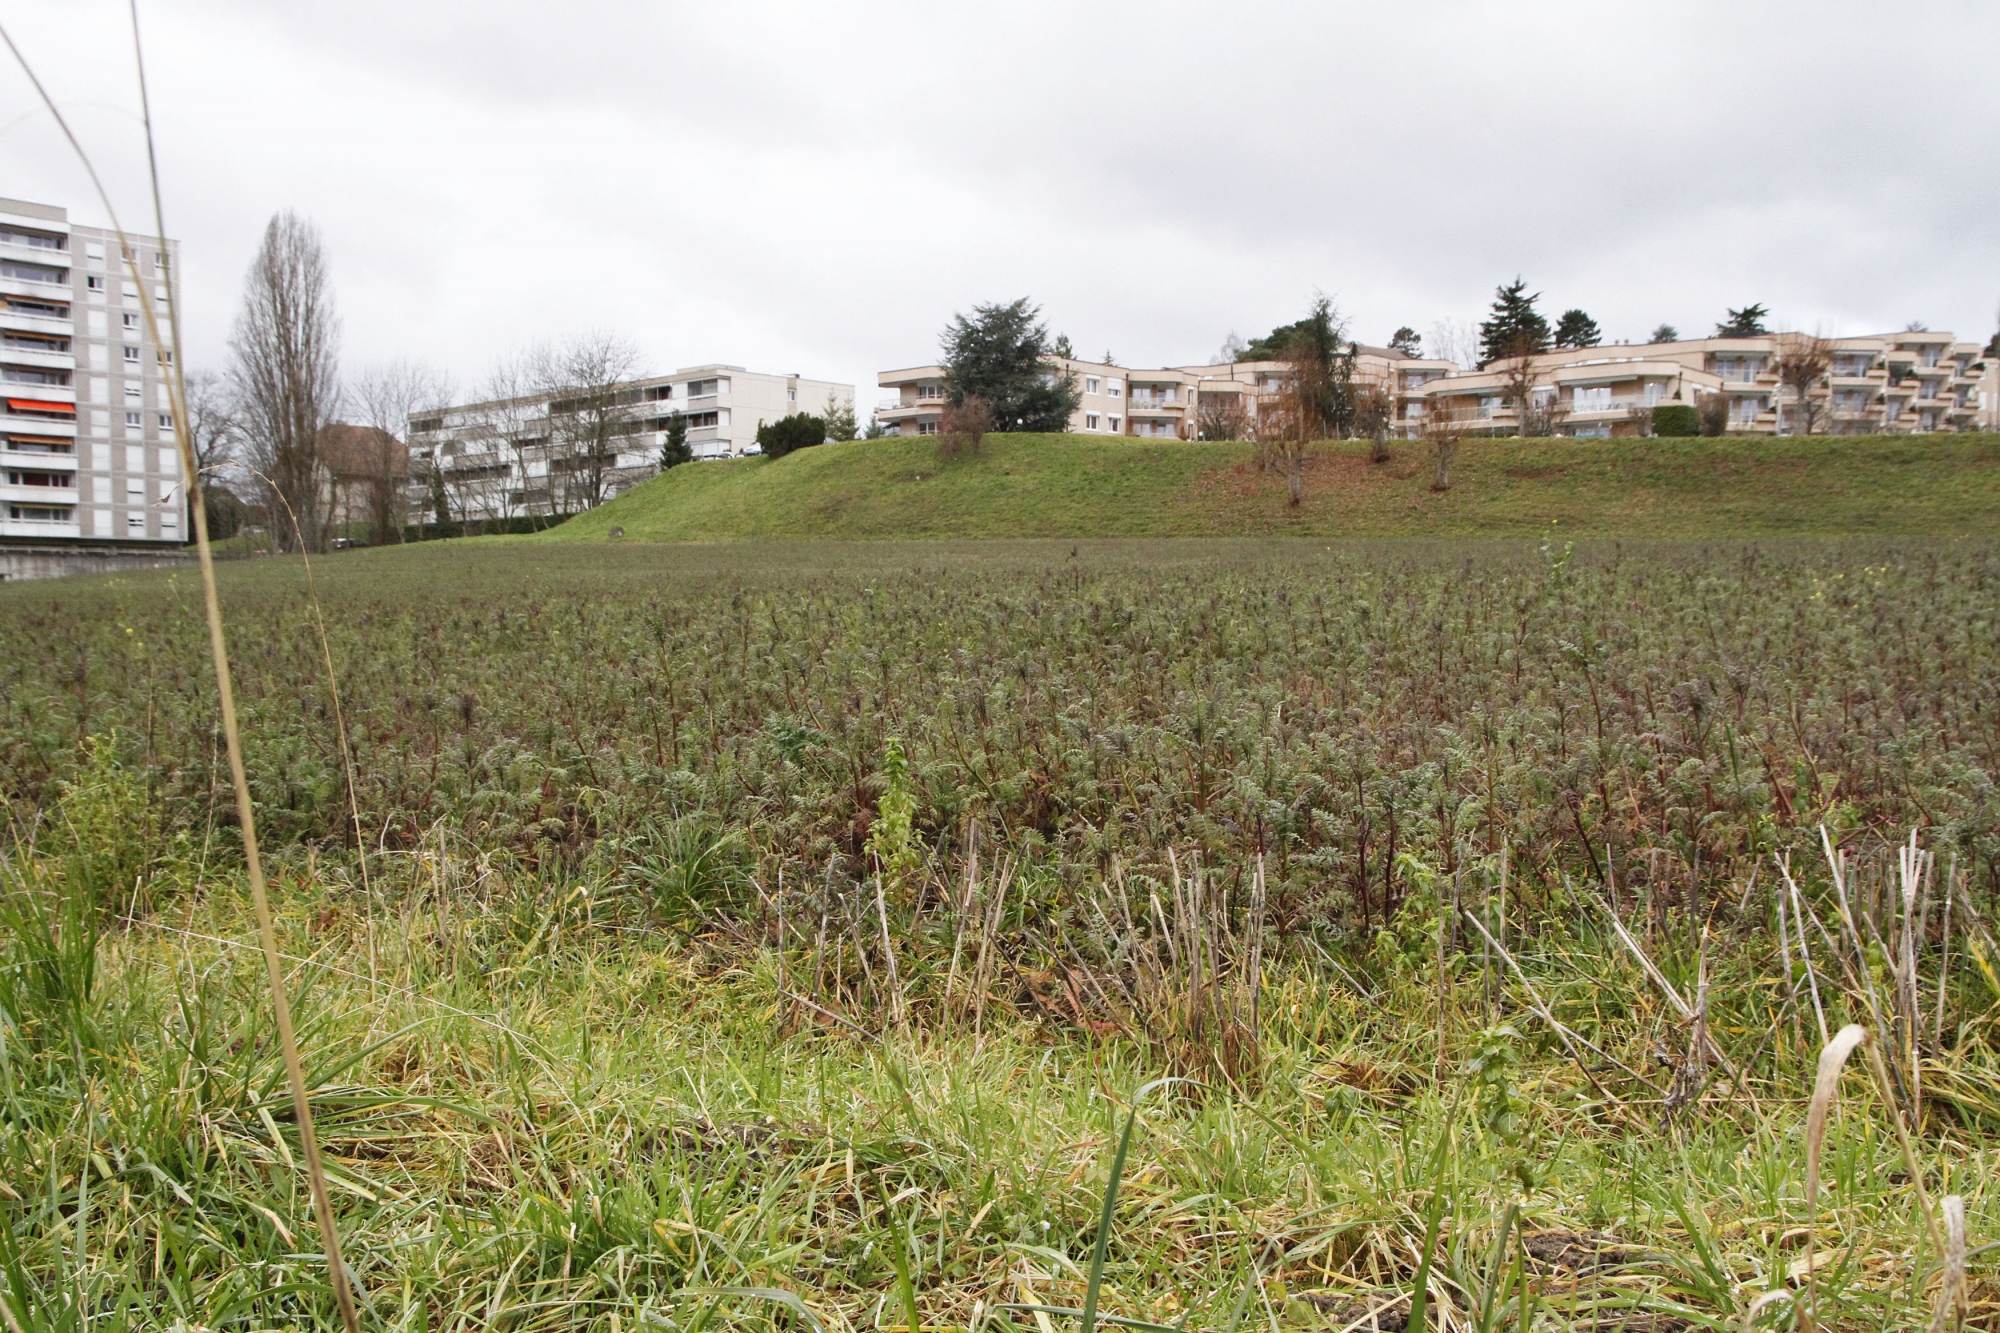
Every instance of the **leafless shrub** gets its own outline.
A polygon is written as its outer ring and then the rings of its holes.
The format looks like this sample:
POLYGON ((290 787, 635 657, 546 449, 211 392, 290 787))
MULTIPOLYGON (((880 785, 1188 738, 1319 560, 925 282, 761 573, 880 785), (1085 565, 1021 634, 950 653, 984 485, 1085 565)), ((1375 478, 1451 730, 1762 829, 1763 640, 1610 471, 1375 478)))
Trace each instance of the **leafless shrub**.
POLYGON ((1385 386, 1374 383, 1366 383, 1356 387, 1354 394, 1355 428, 1357 433, 1367 436, 1371 440, 1370 459, 1371 463, 1384 463, 1390 460, 1388 439, 1394 408, 1394 398, 1385 386))
POLYGON ((1242 440, 1250 435, 1250 417, 1243 405, 1241 393, 1202 390, 1196 415, 1196 428, 1200 439, 1211 441, 1242 440))
POLYGON ((1696 405, 1700 431, 1703 436, 1720 437, 1727 433, 1730 404, 1728 394, 1721 392, 1711 392, 1701 396, 1696 405))
POLYGON ((969 393, 957 404, 947 404, 943 409, 940 426, 941 450, 944 458, 951 459, 978 454, 984 434, 992 429, 993 415, 990 401, 978 395, 969 393))
POLYGON ((1424 423, 1424 436, 1433 446, 1435 471, 1431 489, 1435 492, 1447 492, 1451 487, 1450 466, 1467 427, 1465 413, 1440 395, 1430 401, 1424 423))

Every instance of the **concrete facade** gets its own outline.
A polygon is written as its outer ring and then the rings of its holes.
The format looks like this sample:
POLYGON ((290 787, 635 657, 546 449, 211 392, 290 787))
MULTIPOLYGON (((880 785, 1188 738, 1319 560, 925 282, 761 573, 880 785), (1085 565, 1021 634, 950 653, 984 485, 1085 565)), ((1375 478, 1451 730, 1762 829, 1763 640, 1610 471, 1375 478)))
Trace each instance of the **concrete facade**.
MULTIPOLYGON (((1636 346, 1622 345, 1550 352, 1531 358, 1533 393, 1553 397, 1559 433, 1584 436, 1644 433, 1654 406, 1678 402, 1697 407, 1707 395, 1722 394, 1728 405, 1725 434, 1804 433, 1808 419, 1795 391, 1781 384, 1777 366, 1794 334, 1770 334, 1747 338, 1709 338, 1636 346)), ((1994 370, 1980 348, 1943 331, 1914 330, 1825 340, 1831 357, 1828 373, 1808 391, 1814 434, 1915 434, 1990 428, 1992 394, 1981 395, 1994 370)), ((1408 433, 1414 433, 1427 413, 1442 410, 1473 429, 1505 434, 1517 430, 1519 413, 1511 393, 1519 379, 1504 364, 1480 372, 1458 373, 1423 387, 1424 403, 1406 406, 1408 433)))
MULTIPOLYGON (((1204 402, 1222 399, 1242 409, 1253 428, 1273 410, 1288 380, 1289 368, 1282 362, 1256 361, 1153 368, 1130 368, 1051 356, 1043 359, 1050 375, 1074 374, 1083 395, 1067 426, 1071 432, 1150 438, 1199 438, 1198 418, 1204 402)), ((897 392, 877 402, 876 419, 894 435, 933 435, 940 429, 945 399, 945 370, 933 364, 880 372, 877 385, 897 392)), ((1453 372, 1452 363, 1406 357, 1393 349, 1356 346, 1355 383, 1375 386, 1390 394, 1399 419, 1410 402, 1422 403, 1424 384, 1453 372)))
POLYGON ((178 244, 170 240, 164 255, 153 238, 134 237, 136 281, 111 230, 70 223, 63 207, 0 198, 0 470, 0 544, 83 544, 156 549, 185 543, 186 508, 165 377, 172 351, 154 344, 144 313, 151 302, 162 339, 170 339, 166 306, 167 269, 178 262, 178 244))
MULTIPOLYGON (((1776 366, 1790 334, 1737 339, 1697 339, 1641 346, 1618 345, 1548 352, 1530 359, 1531 394, 1547 408, 1558 433, 1575 436, 1623 435, 1647 431, 1653 407, 1721 394, 1728 402, 1726 434, 1770 434, 1803 431, 1806 418, 1793 392, 1780 384, 1776 366)), ((1811 392, 1815 434, 1917 433, 2000 428, 2000 360, 1949 333, 1917 330, 1829 340, 1830 373, 1811 392)), ((1229 398, 1255 430, 1277 405, 1290 371, 1284 362, 1246 362, 1141 370, 1047 356, 1049 374, 1075 374, 1084 395, 1067 428, 1075 433, 1194 439, 1203 402, 1229 398)), ((1497 364, 1481 372, 1366 345, 1356 347, 1355 382, 1382 388, 1392 399, 1392 433, 1414 437, 1435 413, 1446 412, 1474 432, 1513 433, 1520 423, 1509 366, 1497 364)), ((896 393, 878 401, 875 418, 894 434, 934 434, 940 429, 945 402, 945 369, 933 364, 880 372, 877 384, 896 393)))
MULTIPOLYGON (((433 470, 443 479, 454 513, 461 518, 480 521, 573 512, 580 507, 565 491, 563 454, 547 394, 527 398, 473 403, 414 416, 410 423, 410 506, 415 515, 428 518, 433 503, 428 479, 433 470)), ((616 454, 603 457, 603 500, 659 473, 659 456, 673 412, 685 415, 688 444, 696 460, 740 457, 758 452, 756 430, 765 423, 802 412, 823 416, 829 400, 853 410, 854 386, 798 376, 752 372, 740 366, 710 363, 630 382, 619 394, 616 454)))

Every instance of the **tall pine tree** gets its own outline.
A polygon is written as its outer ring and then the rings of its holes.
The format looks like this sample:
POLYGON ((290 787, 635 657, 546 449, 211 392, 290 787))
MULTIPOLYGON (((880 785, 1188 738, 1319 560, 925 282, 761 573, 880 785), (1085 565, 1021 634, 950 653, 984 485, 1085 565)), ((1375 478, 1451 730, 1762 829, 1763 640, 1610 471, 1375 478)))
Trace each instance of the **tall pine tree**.
POLYGON ((1482 347, 1482 365, 1508 357, 1548 350, 1550 339, 1550 328, 1547 320, 1534 307, 1541 293, 1525 294, 1525 281, 1518 276, 1514 283, 1496 288, 1491 317, 1480 324, 1482 347))

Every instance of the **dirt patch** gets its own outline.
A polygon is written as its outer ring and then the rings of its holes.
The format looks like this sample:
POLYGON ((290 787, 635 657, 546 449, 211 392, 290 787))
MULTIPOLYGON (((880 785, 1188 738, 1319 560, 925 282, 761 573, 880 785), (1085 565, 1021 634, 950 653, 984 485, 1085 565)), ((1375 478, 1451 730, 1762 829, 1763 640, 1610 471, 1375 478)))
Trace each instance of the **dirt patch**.
POLYGON ((1545 1268, 1569 1272, 1583 1272, 1623 1266, 1631 1262, 1634 1249, 1605 1232, 1552 1230, 1525 1236, 1523 1243, 1529 1257, 1545 1268))
POLYGON ((1301 1298, 1341 1328, 1353 1326, 1358 1330, 1380 1330, 1384 1333, 1405 1333, 1409 1324, 1408 1292, 1380 1290, 1357 1296, 1345 1293, 1311 1293, 1301 1298))

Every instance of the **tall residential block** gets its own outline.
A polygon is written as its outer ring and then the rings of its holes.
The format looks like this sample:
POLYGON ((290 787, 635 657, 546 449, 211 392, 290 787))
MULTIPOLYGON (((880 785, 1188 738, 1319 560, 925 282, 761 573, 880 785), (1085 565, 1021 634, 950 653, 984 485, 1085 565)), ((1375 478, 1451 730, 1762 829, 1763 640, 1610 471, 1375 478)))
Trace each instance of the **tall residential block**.
POLYGON ((186 507, 165 379, 174 349, 155 344, 144 313, 152 307, 163 339, 169 339, 166 302, 167 268, 178 263, 178 243, 169 241, 164 255, 153 238, 133 238, 133 265, 128 266, 113 231, 70 223, 63 207, 0 198, 0 418, 0 547, 87 548, 126 554, 166 551, 185 542, 186 507))

